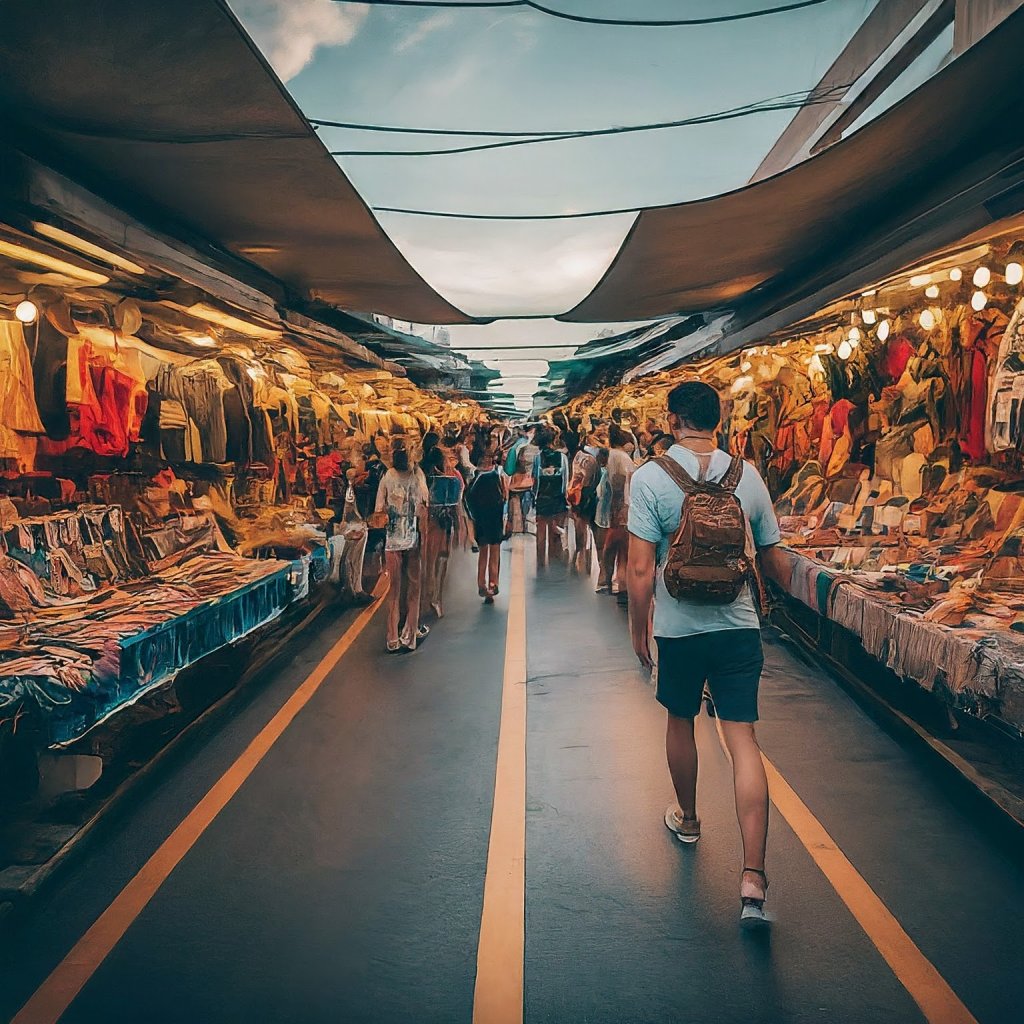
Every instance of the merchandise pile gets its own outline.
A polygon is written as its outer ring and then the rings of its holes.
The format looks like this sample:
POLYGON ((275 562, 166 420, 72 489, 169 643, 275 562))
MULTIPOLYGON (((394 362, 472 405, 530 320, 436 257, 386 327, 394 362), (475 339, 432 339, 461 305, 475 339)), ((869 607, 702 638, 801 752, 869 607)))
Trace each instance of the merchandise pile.
POLYGON ((702 378, 726 399, 721 443, 757 466, 774 495, 791 567, 788 592, 808 607, 853 632, 870 653, 899 675, 980 716, 994 715, 1017 730, 1024 730, 1024 305, 1019 298, 1022 272, 1013 252, 1003 251, 970 266, 950 260, 837 304, 810 322, 745 350, 576 398, 560 411, 583 424, 615 415, 639 432, 651 419, 663 429, 667 394, 682 379, 702 378))
POLYGON ((196 337, 125 300, 112 311, 54 301, 40 306, 36 321, 0 320, 0 357, 5 361, 0 429, 0 722, 12 728, 26 713, 37 716, 47 743, 69 742, 159 682, 271 621, 327 574, 334 522, 339 521, 351 470, 359 471, 368 444, 387 458, 393 433, 404 433, 414 448, 425 431, 475 422, 482 413, 476 403, 445 400, 384 369, 351 369, 324 346, 291 344, 280 334, 254 340, 215 330, 196 337))

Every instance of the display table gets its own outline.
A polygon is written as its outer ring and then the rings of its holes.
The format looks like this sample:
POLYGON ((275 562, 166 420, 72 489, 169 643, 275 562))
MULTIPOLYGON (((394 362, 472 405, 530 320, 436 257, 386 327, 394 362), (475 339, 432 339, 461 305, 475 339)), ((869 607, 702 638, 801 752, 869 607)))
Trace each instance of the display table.
POLYGON ((0 718, 37 710, 46 740, 50 745, 71 742, 100 721, 209 654, 244 637, 277 617, 295 597, 293 562, 247 559, 229 554, 212 552, 194 555, 178 565, 138 581, 106 586, 81 598, 30 611, 20 622, 0 625, 0 718))
POLYGON ((963 626, 951 627, 926 619, 924 613, 906 607, 899 593, 878 592, 858 585, 855 575, 835 571, 815 558, 790 548, 781 548, 790 565, 787 592, 805 606, 856 635, 867 652, 900 677, 936 694, 950 705, 984 715, 991 712, 1016 729, 1024 731, 1024 636, 1008 629, 979 628, 966 619, 963 626))

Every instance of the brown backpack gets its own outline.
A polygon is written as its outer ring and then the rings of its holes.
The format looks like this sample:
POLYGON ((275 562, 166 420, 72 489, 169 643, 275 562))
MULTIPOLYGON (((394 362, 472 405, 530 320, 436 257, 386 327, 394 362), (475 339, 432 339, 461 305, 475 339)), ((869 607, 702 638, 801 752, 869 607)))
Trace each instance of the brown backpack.
POLYGON ((748 521, 735 492, 743 473, 743 460, 735 457, 721 482, 710 482, 704 479, 707 469, 702 467, 701 479, 696 480, 672 457, 665 455, 655 460, 684 493, 680 523, 670 545, 663 573, 666 589, 673 598, 705 604, 730 604, 740 596, 745 586, 755 580, 756 570, 748 521))

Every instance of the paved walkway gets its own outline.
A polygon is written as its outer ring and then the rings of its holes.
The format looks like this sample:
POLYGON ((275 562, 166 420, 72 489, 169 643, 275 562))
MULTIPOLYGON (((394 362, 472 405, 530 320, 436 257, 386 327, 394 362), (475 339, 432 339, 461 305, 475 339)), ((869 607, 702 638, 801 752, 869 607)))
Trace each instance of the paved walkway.
POLYGON ((188 1022, 419 1022, 651 1024, 660 1021, 759 1022, 972 1021, 995 1024, 1019 1019, 1018 959, 1024 944, 1024 872, 944 796, 924 765, 877 729, 835 685, 781 642, 769 644, 760 733, 773 781, 770 908, 778 920, 768 940, 745 935, 737 929, 739 849, 727 763, 712 720, 700 720, 702 841, 691 849, 676 842, 660 821, 672 794, 663 760, 663 715, 630 653, 623 610, 561 564, 537 570, 527 549, 506 556, 502 594, 493 608, 479 602, 469 556, 453 558, 448 614, 415 656, 383 653, 384 616, 372 610, 313 636, 299 659, 258 694, 243 697, 227 726, 198 742, 72 875, 55 887, 0 948, 0 1020, 180 1024, 188 1022))

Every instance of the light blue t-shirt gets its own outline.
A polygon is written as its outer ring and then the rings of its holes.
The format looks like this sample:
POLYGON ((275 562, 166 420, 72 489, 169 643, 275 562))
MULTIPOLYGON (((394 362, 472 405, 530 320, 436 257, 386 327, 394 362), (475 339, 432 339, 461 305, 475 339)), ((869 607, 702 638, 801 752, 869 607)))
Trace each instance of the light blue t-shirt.
MULTIPOLYGON (((736 601, 727 605, 707 605, 675 600, 668 592, 664 584, 662 571, 671 539, 679 526, 684 494, 662 468, 651 462, 639 468, 632 477, 628 527, 630 533, 644 540, 657 544, 657 564, 654 621, 654 636, 677 637, 730 629, 760 628, 760 621, 749 586, 736 601)), ((769 491, 757 471, 746 463, 736 494, 750 523, 755 544, 759 549, 779 543, 781 536, 769 491)), ((696 480, 700 471, 699 459, 692 451, 676 443, 668 453, 696 480)), ((709 481, 718 481, 727 473, 732 457, 718 449, 712 455, 708 476, 709 481)))

